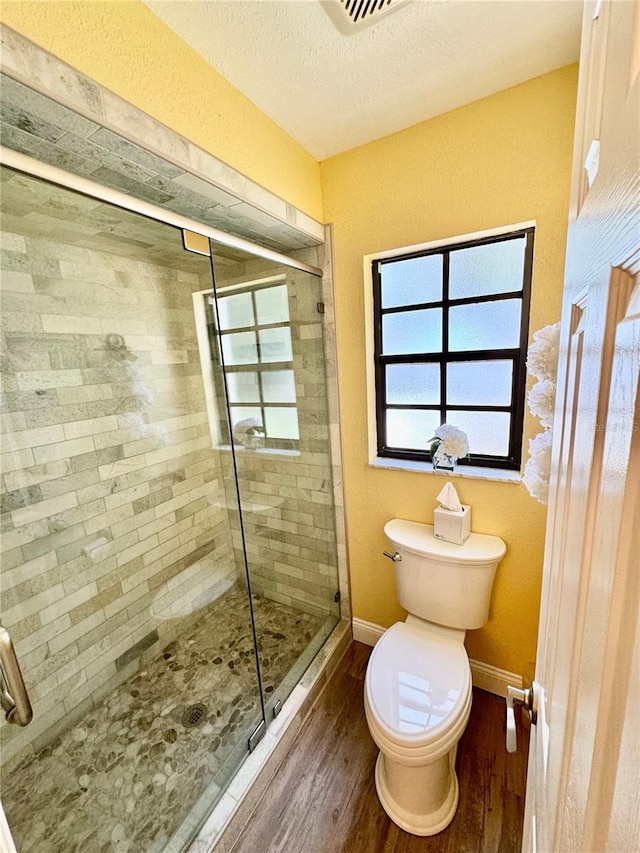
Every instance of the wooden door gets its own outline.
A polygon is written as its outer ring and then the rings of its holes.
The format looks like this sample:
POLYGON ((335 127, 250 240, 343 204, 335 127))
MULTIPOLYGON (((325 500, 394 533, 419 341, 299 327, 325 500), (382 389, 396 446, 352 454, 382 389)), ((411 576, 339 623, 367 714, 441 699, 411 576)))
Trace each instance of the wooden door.
POLYGON ((593 853, 640 850, 640 814, 636 803, 640 782, 640 728, 637 722, 640 693, 639 613, 640 609, 640 193, 640 26, 639 3, 628 0, 589 1, 585 6, 563 312, 550 497, 536 672, 540 687, 538 723, 532 730, 523 850, 556 853, 593 853))

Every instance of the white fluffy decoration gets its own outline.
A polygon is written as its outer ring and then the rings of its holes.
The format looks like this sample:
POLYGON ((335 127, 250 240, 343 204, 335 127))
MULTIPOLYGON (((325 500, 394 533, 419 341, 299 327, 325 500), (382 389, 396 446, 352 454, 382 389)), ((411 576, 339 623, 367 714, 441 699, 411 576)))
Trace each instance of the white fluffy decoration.
POLYGON ((526 463, 522 480, 529 492, 535 499, 544 504, 548 502, 553 432, 553 426, 560 330, 560 323, 546 326, 534 333, 527 357, 527 372, 538 380, 531 388, 528 395, 528 407, 533 416, 539 419, 544 430, 529 441, 529 458, 526 463))
POLYGON ((553 434, 551 429, 546 429, 529 440, 529 457, 527 461, 522 479, 530 494, 540 502, 546 504, 548 500, 553 434))
POLYGON ((436 462, 441 461, 445 454, 456 460, 467 455, 469 448, 468 439, 465 433, 457 427, 446 423, 439 426, 435 432, 435 438, 439 439, 439 443, 435 455, 436 462))
POLYGON ((548 379, 544 379, 539 381, 533 385, 529 392, 528 399, 529 408, 532 414, 539 419, 544 428, 550 428, 553 426, 556 386, 554 382, 548 379))
POLYGON ((527 372, 539 380, 549 380, 555 382, 557 374, 557 368, 559 348, 560 322, 547 326, 534 333, 532 342, 529 347, 527 357, 527 372))

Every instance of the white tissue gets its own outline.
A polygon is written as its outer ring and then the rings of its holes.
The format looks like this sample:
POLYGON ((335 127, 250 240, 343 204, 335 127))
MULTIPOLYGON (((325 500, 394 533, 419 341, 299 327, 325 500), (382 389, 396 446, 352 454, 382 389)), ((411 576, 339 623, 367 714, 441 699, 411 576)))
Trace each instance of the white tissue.
POLYGON ((441 507, 450 511, 461 511, 462 509, 458 494, 454 486, 449 481, 435 499, 440 503, 441 507))

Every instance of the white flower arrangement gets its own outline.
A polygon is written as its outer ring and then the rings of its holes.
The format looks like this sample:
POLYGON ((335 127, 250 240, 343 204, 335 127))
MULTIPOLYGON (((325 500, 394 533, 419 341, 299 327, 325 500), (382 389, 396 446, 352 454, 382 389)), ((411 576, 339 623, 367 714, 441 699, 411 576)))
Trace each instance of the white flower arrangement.
POLYGON ((560 322, 546 326, 533 334, 533 341, 529 347, 527 357, 527 372, 539 380, 548 380, 555 383, 557 372, 557 367, 559 348, 560 322))
POLYGON ((539 381, 530 389, 528 397, 528 403, 531 413, 540 420, 542 426, 546 429, 550 429, 553 425, 556 388, 555 382, 548 379, 544 379, 539 381))
POLYGON ((550 479, 550 471, 553 434, 551 429, 546 429, 529 440, 529 458, 526 463, 522 479, 530 494, 540 502, 544 504, 548 503, 548 495, 550 479))
POLYGON ((553 426, 559 346, 560 324, 555 323, 535 332, 528 352, 527 363, 527 372, 538 380, 531 388, 528 395, 528 407, 533 416, 539 419, 544 430, 529 441, 529 458, 526 463, 522 480, 531 495, 545 505, 548 500, 553 432, 553 426))
POLYGON ((446 423, 441 425, 436 429, 435 434, 428 442, 431 447, 432 460, 435 464, 444 463, 448 457, 455 461, 467 455, 469 451, 469 447, 467 435, 460 429, 452 425, 446 423))

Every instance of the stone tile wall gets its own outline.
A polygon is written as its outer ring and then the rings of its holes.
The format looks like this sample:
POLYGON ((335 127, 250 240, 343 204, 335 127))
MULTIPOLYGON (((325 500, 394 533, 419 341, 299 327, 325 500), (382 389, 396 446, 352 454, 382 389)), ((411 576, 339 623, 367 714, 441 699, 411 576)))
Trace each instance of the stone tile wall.
MULTIPOLYGON (((295 449, 250 449, 236 446, 236 461, 243 512, 244 545, 249 563, 252 590, 275 600, 321 615, 340 612, 333 599, 339 588, 332 469, 323 337, 323 315, 318 312, 317 303, 322 300, 322 281, 307 273, 257 259, 216 268, 216 282, 221 294, 226 286, 259 280, 278 272, 283 274, 288 291, 297 409, 300 437, 295 449)), ((230 497, 233 474, 229 451, 222 451, 223 471, 230 497)), ((231 515, 238 561, 242 559, 242 543, 237 516, 231 515)))
POLYGON ((2 247, 3 410, 2 419, 2 616, 13 638, 36 713, 29 728, 1 727, 3 760, 7 761, 28 744, 51 735, 137 667, 140 653, 170 640, 177 625, 237 581, 222 487, 220 456, 211 446, 190 294, 210 283, 209 260, 182 252, 178 238, 174 253, 184 264, 169 266, 167 245, 176 233, 156 224, 148 234, 136 218, 11 173, 3 179, 3 220, 2 247), (70 239, 91 244, 89 230, 102 228, 100 242, 119 221, 128 236, 111 236, 114 247, 148 259, 165 252, 164 264, 71 244, 70 239))
MULTIPOLYGON (((230 447, 213 451, 195 327, 192 292, 211 289, 209 259, 183 252, 179 231, 3 169, 2 254, 2 530, 2 616, 13 637, 37 714, 29 728, 2 727, 4 761, 50 739, 135 670, 143 659, 174 638, 186 621, 245 574, 238 513, 226 511, 236 496, 230 447)), ((304 611, 324 615, 337 612, 333 599, 337 586, 335 518, 321 322, 315 303, 323 297, 320 282, 308 274, 287 268, 301 440, 295 451, 237 449, 244 526, 253 590, 304 611)), ((219 282, 264 275, 266 261, 237 262, 232 251, 217 264, 219 282)))
POLYGON ((2 48, 3 98, 8 106, 2 123, 9 144, 33 156, 90 177, 100 168, 103 182, 142 198, 157 189, 169 192, 170 199, 153 198, 154 202, 282 251, 323 269, 325 365, 329 409, 332 470, 342 616, 350 618, 350 605, 340 441, 330 227, 322 226, 206 152, 58 60, 6 26, 0 26, 2 48), (66 143, 77 139, 82 139, 82 151, 66 143))
POLYGON ((291 253, 292 257, 318 268, 322 270, 321 297, 325 312, 321 315, 323 331, 324 369, 331 464, 331 473, 333 492, 333 510, 335 522, 335 536, 340 597, 340 614, 343 619, 351 620, 351 600, 347 549, 346 544, 346 528, 342 463, 342 449, 340 433, 340 420, 334 288, 333 273, 333 249, 332 226, 325 226, 325 241, 323 245, 297 250, 291 253))

